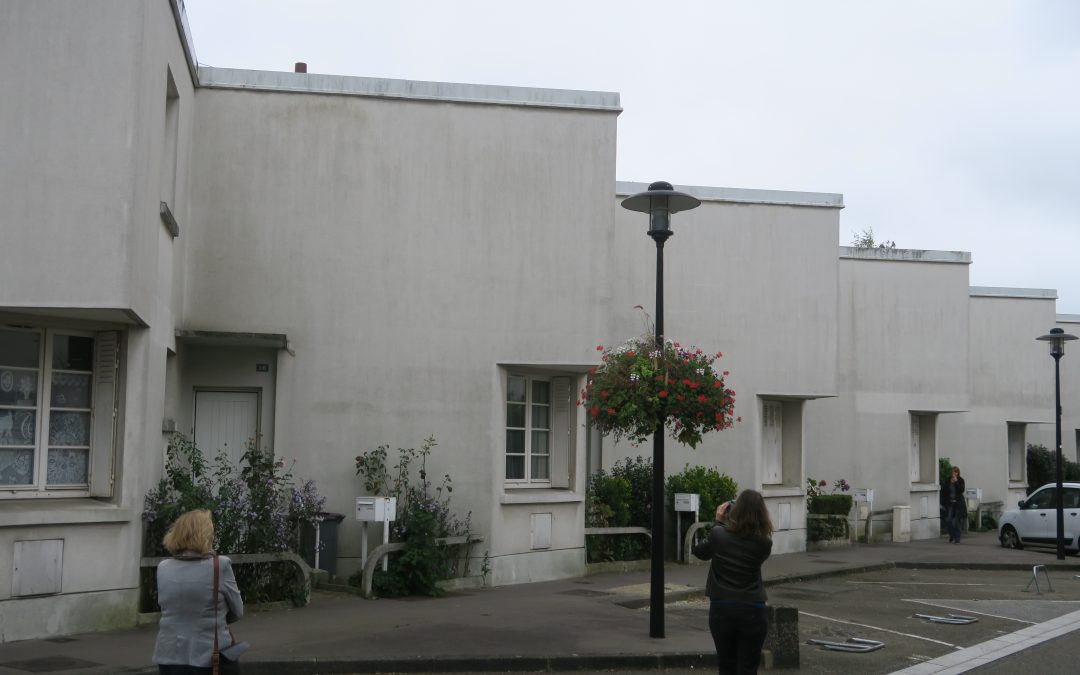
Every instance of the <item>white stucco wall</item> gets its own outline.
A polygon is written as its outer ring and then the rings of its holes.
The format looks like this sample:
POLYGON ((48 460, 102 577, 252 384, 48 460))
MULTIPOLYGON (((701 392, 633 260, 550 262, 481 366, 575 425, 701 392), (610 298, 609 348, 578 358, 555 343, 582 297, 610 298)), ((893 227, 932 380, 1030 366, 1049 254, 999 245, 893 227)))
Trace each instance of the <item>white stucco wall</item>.
MULTIPOLYGON (((914 485, 910 479, 910 417, 912 412, 937 413, 939 430, 947 417, 969 409, 968 382, 968 253, 877 249, 861 250, 841 246, 839 270, 839 397, 814 403, 819 413, 808 420, 808 435, 822 452, 807 456, 806 475, 829 482, 845 477, 854 487, 875 489, 875 511, 899 505, 910 506, 913 538, 937 537, 938 524, 936 459, 931 472, 914 485)), ((875 525, 875 533, 885 530, 875 525)))
POLYGON ((95 499, 0 499, 0 548, 8 552, 18 539, 64 538, 61 594, 47 598, 13 598, 9 557, 0 561, 0 623, 4 640, 95 630, 135 623, 143 496, 161 476, 161 427, 164 402, 166 353, 173 343, 173 310, 179 298, 182 251, 159 218, 163 174, 175 175, 169 195, 181 226, 186 218, 187 165, 193 120, 194 88, 170 1, 107 0, 93 3, 45 3, 19 0, 0 5, 0 58, 14 66, 0 74, 0 147, 0 236, 16 255, 8 256, 0 276, 0 321, 43 327, 121 332, 121 388, 111 497, 95 499), (166 143, 165 109, 168 74, 171 70, 176 90, 177 122, 173 129, 174 167, 162 172, 166 143))
MULTIPOLYGON (((609 273, 616 108, 608 111, 439 102, 352 95, 303 94, 206 88, 197 91, 199 133, 194 150, 191 263, 188 276, 185 327, 202 330, 286 333, 295 355, 279 355, 275 448, 284 455, 300 457, 295 473, 312 476, 329 499, 326 509, 351 515, 362 484, 354 475, 354 456, 383 443, 415 448, 431 433, 439 442, 428 467, 432 476, 453 475, 453 506, 461 515, 470 510, 477 532, 499 534, 485 544, 494 559, 494 579, 504 578, 499 557, 524 554, 515 533, 526 530, 533 505, 501 504, 503 440, 500 364, 588 364, 604 313, 595 311, 611 294, 609 273)), ((339 557, 346 572, 359 554, 359 529, 352 519, 343 522, 339 557)), ((551 505, 556 521, 582 521, 580 489, 576 501, 551 505)), ((551 551, 582 548, 578 528, 559 528, 551 551)))

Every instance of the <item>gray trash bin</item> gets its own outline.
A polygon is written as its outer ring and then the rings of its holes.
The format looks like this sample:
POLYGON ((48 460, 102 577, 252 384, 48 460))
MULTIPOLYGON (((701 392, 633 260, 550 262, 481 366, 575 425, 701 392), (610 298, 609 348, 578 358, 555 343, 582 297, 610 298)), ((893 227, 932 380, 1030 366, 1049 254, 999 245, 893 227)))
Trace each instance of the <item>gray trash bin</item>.
POLYGON ((315 526, 305 523, 301 529, 301 556, 313 569, 318 568, 326 571, 332 575, 336 575, 338 527, 345 515, 337 513, 322 512, 317 515, 321 520, 317 524, 319 528, 319 534, 318 539, 320 547, 318 554, 318 565, 316 565, 316 539, 315 526))

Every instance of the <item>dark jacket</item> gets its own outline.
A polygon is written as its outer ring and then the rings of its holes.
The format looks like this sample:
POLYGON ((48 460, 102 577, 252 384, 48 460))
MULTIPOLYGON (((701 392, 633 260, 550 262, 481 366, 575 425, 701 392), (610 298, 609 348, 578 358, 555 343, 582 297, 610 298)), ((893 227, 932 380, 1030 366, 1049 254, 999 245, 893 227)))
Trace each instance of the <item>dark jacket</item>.
POLYGON ((702 560, 711 560, 706 586, 706 594, 710 599, 754 603, 764 603, 767 598, 761 575, 761 565, 771 554, 772 540, 745 539, 730 533, 722 523, 717 522, 703 541, 694 546, 693 555, 702 560))
MULTIPOLYGON (((956 489, 955 493, 959 508, 958 513, 962 516, 966 516, 967 508, 965 492, 965 482, 963 477, 959 477, 955 485, 956 489)), ((947 513, 950 502, 950 494, 951 474, 941 486, 940 493, 940 504, 944 512, 947 513)))

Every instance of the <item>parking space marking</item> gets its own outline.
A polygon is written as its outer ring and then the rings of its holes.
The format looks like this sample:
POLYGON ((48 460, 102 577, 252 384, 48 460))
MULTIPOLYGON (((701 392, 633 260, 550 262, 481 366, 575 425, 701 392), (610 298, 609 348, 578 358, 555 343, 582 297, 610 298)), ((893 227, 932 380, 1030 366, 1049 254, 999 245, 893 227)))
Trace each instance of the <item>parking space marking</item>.
POLYGON ((937 585, 955 587, 956 586, 990 586, 993 584, 979 583, 965 583, 943 582, 915 582, 893 581, 848 581, 845 583, 854 584, 879 585, 887 585, 891 586, 898 585, 917 585, 922 586, 926 585, 935 586, 937 585))
POLYGON ((1027 627, 1013 633, 978 644, 895 672, 890 675, 957 675, 998 660, 1041 643, 1080 629, 1080 611, 1076 611, 1045 622, 1027 627))
POLYGON ((949 647, 957 650, 962 649, 960 646, 943 641, 914 634, 907 633, 870 625, 818 615, 800 610, 799 614, 827 621, 835 622, 883 632, 926 641, 949 647))
POLYGON ((961 611, 973 614, 1006 620, 1014 621, 1036 626, 1037 622, 1020 619, 1012 617, 973 610, 967 607, 957 607, 937 601, 932 601, 913 599, 901 599, 904 601, 945 608, 950 610, 961 611))

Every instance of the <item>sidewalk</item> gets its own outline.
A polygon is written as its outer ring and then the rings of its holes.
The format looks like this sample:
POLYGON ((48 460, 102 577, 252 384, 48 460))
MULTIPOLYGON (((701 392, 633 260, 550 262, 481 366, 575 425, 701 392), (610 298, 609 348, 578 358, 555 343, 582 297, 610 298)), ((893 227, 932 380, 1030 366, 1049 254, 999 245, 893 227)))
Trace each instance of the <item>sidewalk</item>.
MULTIPOLYGON (((564 580, 457 592, 440 598, 364 600, 358 597, 316 592, 307 607, 250 614, 234 626, 238 638, 250 642, 253 648, 243 658, 246 673, 328 673, 410 671, 580 670, 585 669, 683 667, 711 663, 714 654, 709 633, 668 622, 665 639, 649 638, 649 611, 640 608, 648 605, 650 571, 603 574, 564 580)), ((850 548, 773 556, 763 568, 768 585, 889 566, 1028 569, 1036 563, 1080 572, 1080 560, 1072 556, 1057 562, 1052 550, 1001 550, 992 532, 969 535, 959 546, 938 539, 901 544, 858 545, 850 548)), ((107 673, 157 673, 150 660, 157 626, 146 626, 136 629, 0 644, 0 675, 50 672, 90 674, 107 673)), ((666 601, 702 596, 706 566, 670 564, 665 568, 666 601)))

